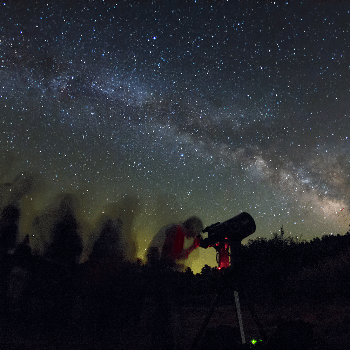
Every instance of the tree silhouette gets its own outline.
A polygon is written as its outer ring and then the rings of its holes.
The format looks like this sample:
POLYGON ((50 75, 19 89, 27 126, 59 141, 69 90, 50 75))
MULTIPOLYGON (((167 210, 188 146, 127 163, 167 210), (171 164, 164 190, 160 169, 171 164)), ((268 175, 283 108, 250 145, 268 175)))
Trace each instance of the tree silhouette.
POLYGON ((77 264, 83 249, 82 241, 78 231, 79 227, 76 216, 77 206, 77 199, 72 194, 63 194, 60 200, 58 209, 56 213, 57 215, 57 219, 52 229, 51 236, 51 242, 44 256, 48 259, 62 265, 73 266, 77 264))

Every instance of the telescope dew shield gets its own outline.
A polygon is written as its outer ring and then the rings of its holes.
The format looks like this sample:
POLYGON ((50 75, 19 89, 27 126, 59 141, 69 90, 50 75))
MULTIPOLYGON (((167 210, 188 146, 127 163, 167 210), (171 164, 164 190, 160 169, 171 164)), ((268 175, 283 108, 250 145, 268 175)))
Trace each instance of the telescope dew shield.
POLYGON ((256 225, 254 220, 252 216, 246 212, 242 212, 236 216, 222 223, 219 222, 205 228, 202 232, 208 232, 208 238, 202 240, 200 246, 203 248, 207 248, 225 240, 229 240, 231 242, 239 242, 250 235, 254 233, 256 229, 256 225))

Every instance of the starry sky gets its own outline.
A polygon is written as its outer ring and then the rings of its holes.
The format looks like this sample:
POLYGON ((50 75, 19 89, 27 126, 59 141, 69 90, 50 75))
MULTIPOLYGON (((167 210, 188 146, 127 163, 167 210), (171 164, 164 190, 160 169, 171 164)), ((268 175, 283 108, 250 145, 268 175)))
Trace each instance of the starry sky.
MULTIPOLYGON (((23 200, 22 234, 29 230, 31 218, 46 206, 58 192, 75 193, 80 202, 80 215, 86 223, 85 241, 98 217, 117 208, 128 224, 130 239, 136 243, 136 255, 142 258, 149 242, 162 225, 183 220, 192 215, 199 215, 205 226, 224 221, 246 210, 256 221, 257 231, 248 238, 269 237, 283 225, 285 233, 306 240, 326 234, 344 234, 349 230, 350 144, 350 3, 346 1, 125 1, 4 1, 0 5, 0 183, 11 182, 19 173, 32 174, 37 184, 23 200)), ((215 250, 199 248, 187 263, 196 271, 206 264, 216 266, 215 250)))

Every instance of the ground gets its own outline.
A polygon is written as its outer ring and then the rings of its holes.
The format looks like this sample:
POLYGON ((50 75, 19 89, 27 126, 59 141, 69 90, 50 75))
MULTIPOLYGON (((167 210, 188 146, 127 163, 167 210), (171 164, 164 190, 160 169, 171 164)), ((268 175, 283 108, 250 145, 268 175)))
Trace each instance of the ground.
MULTIPOLYGON (((254 305, 256 313, 268 336, 272 335, 278 324, 284 321, 302 320, 312 324, 317 344, 311 349, 328 350, 350 349, 350 303, 344 302, 338 302, 325 305, 305 303, 290 305, 279 304, 260 306, 254 305)), ((141 323, 138 327, 130 331, 126 331, 117 342, 84 341, 84 338, 77 341, 68 341, 64 340, 52 342, 48 339, 31 341, 25 340, 20 337, 0 344, 0 349, 13 350, 93 350, 107 349, 139 350, 152 348, 148 338, 149 321, 152 305, 147 304, 143 313, 141 323)), ((193 341, 201 328, 208 313, 209 307, 192 307, 186 306, 182 308, 181 342, 184 350, 190 349, 193 341)), ((217 306, 206 329, 212 328, 222 325, 227 325, 238 328, 235 306, 217 306)), ((259 338, 259 331, 246 305, 242 303, 241 308, 245 334, 247 341, 254 338, 259 338)))

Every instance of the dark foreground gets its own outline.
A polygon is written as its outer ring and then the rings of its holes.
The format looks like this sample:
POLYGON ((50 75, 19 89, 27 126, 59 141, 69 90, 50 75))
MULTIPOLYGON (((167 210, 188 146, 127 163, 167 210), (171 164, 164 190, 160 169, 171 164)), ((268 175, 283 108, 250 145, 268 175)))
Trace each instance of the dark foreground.
MULTIPOLYGON (((33 350, 66 350, 129 349, 159 349, 150 336, 150 331, 153 306, 153 301, 147 301, 144 307, 140 323, 137 327, 128 327, 119 332, 111 334, 105 334, 99 339, 93 339, 81 331, 85 321, 77 318, 76 323, 63 331, 52 331, 48 334, 25 334, 18 331, 8 330, 8 334, 3 334, 0 349, 33 350)), ((293 305, 255 306, 257 315, 268 337, 271 338, 279 325, 288 324, 294 321, 313 326, 313 335, 307 348, 311 350, 321 350, 350 349, 350 304, 334 303, 330 305, 313 305, 309 304, 293 305)), ((230 338, 232 334, 214 333, 221 328, 222 332, 237 334, 239 339, 238 325, 235 306, 217 306, 198 345, 197 349, 228 349, 239 349, 239 346, 225 344, 225 339, 230 338), (213 344, 213 336, 214 334, 215 345, 213 344)), ((204 319, 208 315, 209 307, 191 307, 185 306, 181 308, 180 324, 177 334, 177 343, 178 349, 190 349, 203 324, 204 319)), ((262 342, 252 346, 250 340, 261 338, 259 331, 249 311, 243 303, 242 310, 244 328, 247 344, 246 348, 253 349, 267 349, 267 342, 262 342)), ((292 349, 288 347, 288 339, 295 336, 292 330, 283 334, 281 350, 292 349)))

